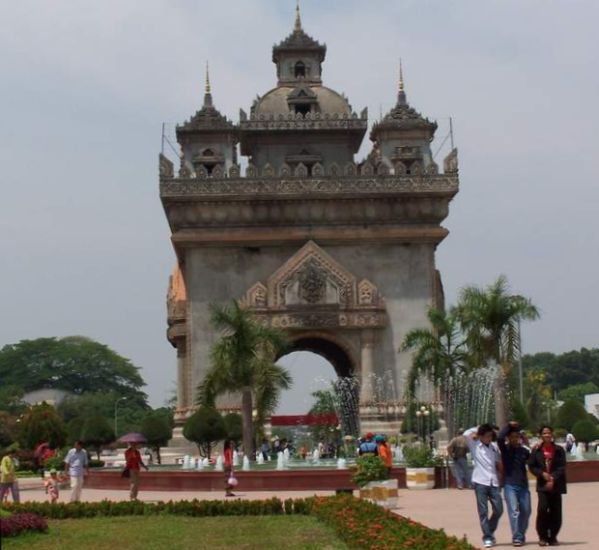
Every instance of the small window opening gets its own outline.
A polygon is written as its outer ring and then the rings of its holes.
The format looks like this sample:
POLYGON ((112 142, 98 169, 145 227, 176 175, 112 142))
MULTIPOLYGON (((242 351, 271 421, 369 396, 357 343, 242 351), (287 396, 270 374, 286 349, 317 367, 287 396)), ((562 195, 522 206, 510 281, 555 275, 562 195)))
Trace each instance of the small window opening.
POLYGON ((310 105, 308 104, 295 104, 294 109, 295 107, 295 114, 299 113, 303 115, 304 116, 311 111, 310 105))
POLYGON ((306 76, 306 69, 305 65, 302 61, 298 61, 295 65, 294 70, 295 77, 297 78, 306 76))

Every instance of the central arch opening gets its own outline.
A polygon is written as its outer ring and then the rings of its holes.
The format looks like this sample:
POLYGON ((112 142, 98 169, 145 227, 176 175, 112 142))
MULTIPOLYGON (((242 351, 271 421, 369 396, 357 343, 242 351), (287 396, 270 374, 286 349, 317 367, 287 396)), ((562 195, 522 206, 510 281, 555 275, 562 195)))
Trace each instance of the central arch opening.
POLYGON ((297 440, 307 441, 312 445, 339 445, 343 435, 354 435, 358 434, 359 394, 358 383, 354 376, 354 368, 348 352, 335 342, 317 336, 307 335, 294 340, 291 349, 276 362, 286 368, 293 378, 293 386, 281 394, 278 407, 273 416, 273 435, 284 433, 291 435, 297 440), (285 430, 283 420, 289 423, 285 430))

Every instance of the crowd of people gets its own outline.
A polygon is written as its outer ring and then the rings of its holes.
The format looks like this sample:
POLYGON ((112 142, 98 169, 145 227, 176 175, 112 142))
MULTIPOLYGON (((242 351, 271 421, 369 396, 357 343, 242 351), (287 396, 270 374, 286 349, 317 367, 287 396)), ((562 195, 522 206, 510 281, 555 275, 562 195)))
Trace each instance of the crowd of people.
POLYGON ((531 512, 531 497, 529 488, 528 471, 536 478, 536 490, 538 497, 536 528, 540 546, 555 546, 559 544, 557 537, 562 526, 562 494, 566 493, 566 451, 554 441, 553 428, 544 425, 539 432, 540 442, 531 447, 517 422, 513 421, 501 429, 488 424, 466 430, 460 430, 458 436, 451 440, 447 448, 448 455, 453 459, 452 469, 458 489, 470 488, 474 490, 484 547, 489 548, 496 544, 495 533, 504 509, 501 494, 502 487, 511 529, 513 547, 524 546, 531 512), (467 459, 468 452, 471 456, 473 465, 472 475, 470 477, 467 459))

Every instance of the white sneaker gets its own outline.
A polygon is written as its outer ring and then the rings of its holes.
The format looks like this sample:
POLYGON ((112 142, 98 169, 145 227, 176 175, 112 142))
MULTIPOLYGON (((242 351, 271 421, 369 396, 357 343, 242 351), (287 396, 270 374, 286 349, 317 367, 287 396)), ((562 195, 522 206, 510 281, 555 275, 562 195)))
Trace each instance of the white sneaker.
POLYGON ((484 543, 484 547, 487 548, 492 548, 495 544, 496 543, 492 540, 485 540, 484 543))

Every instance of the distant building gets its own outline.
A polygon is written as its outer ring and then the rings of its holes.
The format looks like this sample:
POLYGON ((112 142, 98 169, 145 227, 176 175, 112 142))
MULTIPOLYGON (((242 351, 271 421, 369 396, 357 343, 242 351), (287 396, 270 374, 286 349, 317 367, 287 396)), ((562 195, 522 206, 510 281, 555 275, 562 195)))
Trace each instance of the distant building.
POLYGON ((585 407, 586 411, 592 414, 599 419, 599 393, 594 394, 589 394, 585 395, 585 407))
POLYGON ((59 389, 46 388, 33 391, 26 394, 22 397, 22 401, 33 406, 44 402, 55 407, 59 405, 64 399, 72 395, 70 392, 59 389))

